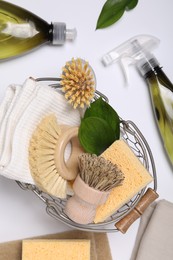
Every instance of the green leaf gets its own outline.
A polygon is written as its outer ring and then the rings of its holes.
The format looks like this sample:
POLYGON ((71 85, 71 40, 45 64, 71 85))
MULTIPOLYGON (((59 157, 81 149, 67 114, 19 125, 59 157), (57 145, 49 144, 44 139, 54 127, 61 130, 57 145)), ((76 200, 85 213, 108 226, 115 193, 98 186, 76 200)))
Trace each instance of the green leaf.
POLYGON ((89 153, 93 153, 98 155, 100 154, 110 146, 115 140, 119 139, 120 133, 120 120, 118 115, 114 109, 106 102, 101 98, 99 98, 91 104, 89 108, 86 110, 83 118, 80 125, 79 132, 79 139, 82 146, 85 150, 85 151, 89 153))
POLYGON ((93 154, 99 155, 105 150, 115 141, 115 137, 113 129, 111 128, 105 120, 97 117, 88 117, 84 119, 82 119, 81 124, 79 130, 79 139, 82 146, 86 152, 93 154))
POLYGON ((105 28, 113 24, 119 20, 122 16, 124 14, 125 10, 130 10, 134 8, 137 5, 138 1, 139 0, 107 0, 102 9, 97 22, 96 29, 100 29, 105 28))
POLYGON ((91 103, 90 107, 86 110, 84 117, 84 118, 91 117, 98 117, 104 119, 108 124, 113 129, 114 133, 116 139, 119 139, 120 133, 120 120, 118 115, 114 109, 106 102, 101 98, 100 98, 95 101, 96 102, 91 103))
POLYGON ((127 11, 132 9, 136 7, 138 3, 138 0, 131 0, 127 6, 126 5, 126 9, 127 11))

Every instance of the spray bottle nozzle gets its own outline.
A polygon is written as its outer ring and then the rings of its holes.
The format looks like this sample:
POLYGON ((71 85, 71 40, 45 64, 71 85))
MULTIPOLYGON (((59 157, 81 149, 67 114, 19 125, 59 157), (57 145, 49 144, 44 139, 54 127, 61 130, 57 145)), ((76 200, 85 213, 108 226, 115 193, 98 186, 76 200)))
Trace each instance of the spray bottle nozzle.
POLYGON ((130 39, 112 50, 106 54, 102 57, 102 63, 106 66, 107 66, 118 61, 121 65, 123 70, 126 81, 128 81, 128 71, 127 67, 131 64, 135 64, 140 67, 141 66, 142 68, 142 63, 144 63, 149 60, 152 55, 150 51, 151 51, 159 44, 160 40, 153 36, 147 35, 139 35, 130 39))

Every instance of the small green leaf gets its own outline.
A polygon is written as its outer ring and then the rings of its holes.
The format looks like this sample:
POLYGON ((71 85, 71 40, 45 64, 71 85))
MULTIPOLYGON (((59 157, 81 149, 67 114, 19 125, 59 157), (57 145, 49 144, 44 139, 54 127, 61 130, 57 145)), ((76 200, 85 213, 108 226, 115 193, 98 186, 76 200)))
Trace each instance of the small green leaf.
POLYGON ((95 101, 96 102, 91 103, 90 107, 86 110, 84 117, 84 118, 91 117, 98 117, 103 119, 110 125, 114 132, 115 138, 118 139, 119 139, 120 132, 120 128, 119 123, 120 125, 120 120, 118 115, 114 109, 106 102, 101 98, 100 98, 95 101))
POLYGON ((115 137, 113 129, 111 128, 105 120, 97 117, 87 117, 89 118, 82 119, 81 124, 79 130, 79 139, 82 146, 85 150, 86 152, 94 154, 99 155, 105 150, 115 141, 115 137))
POLYGON ((138 1, 139 0, 107 0, 102 9, 97 22, 96 29, 100 29, 105 28, 113 24, 119 20, 122 16, 124 14, 125 10, 130 10, 134 8, 137 5, 138 1))
POLYGON ((126 6, 124 2, 127 2, 127 0, 122 1, 114 0, 107 0, 102 9, 97 22, 96 29, 106 28, 107 27, 113 24, 120 19, 123 14, 125 10, 125 6, 126 6))
POLYGON ((126 5, 126 9, 127 11, 132 9, 136 7, 138 3, 138 0, 131 0, 127 6, 126 5))

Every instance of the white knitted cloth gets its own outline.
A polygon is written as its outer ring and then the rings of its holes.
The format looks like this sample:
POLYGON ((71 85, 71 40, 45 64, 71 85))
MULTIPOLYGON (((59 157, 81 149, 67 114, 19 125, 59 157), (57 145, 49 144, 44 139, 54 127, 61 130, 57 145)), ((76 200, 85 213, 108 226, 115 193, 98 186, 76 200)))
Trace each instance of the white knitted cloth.
POLYGON ((0 107, 0 121, 1 125, 0 130, 0 174, 8 178, 14 179, 22 182, 34 184, 34 181, 30 173, 28 157, 28 150, 30 139, 34 130, 42 119, 46 116, 53 113, 56 115, 59 124, 75 125, 73 126, 80 125, 80 114, 78 110, 75 110, 68 104, 63 95, 56 90, 31 78, 28 78, 22 87, 12 85, 8 88, 3 102, 0 107))

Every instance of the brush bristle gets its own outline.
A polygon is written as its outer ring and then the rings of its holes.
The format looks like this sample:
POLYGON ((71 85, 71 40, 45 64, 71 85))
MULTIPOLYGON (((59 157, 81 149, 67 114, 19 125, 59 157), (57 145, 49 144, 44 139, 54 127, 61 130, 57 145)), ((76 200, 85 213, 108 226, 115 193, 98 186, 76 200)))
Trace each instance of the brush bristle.
POLYGON ((59 125, 57 123, 55 115, 49 115, 44 118, 40 123, 34 132, 30 141, 29 152, 29 159, 30 169, 37 186, 42 189, 42 191, 46 192, 52 195, 62 198, 66 198, 67 181, 61 177, 56 168, 55 163, 55 148, 61 132, 59 125))
POLYGON ((95 84, 94 73, 93 71, 87 62, 80 59, 72 59, 72 61, 66 63, 65 67, 62 68, 63 73, 62 71, 61 79, 60 83, 62 87, 62 91, 65 93, 65 97, 68 101, 74 108, 81 107, 82 109, 85 105, 89 106, 92 99, 93 99, 95 91, 95 84))
POLYGON ((102 157, 97 157, 96 155, 92 154, 82 154, 79 158, 79 166, 80 172, 79 174, 83 181, 89 185, 89 186, 101 191, 108 191, 117 186, 121 185, 124 179, 124 175, 123 174, 118 167, 102 157))

